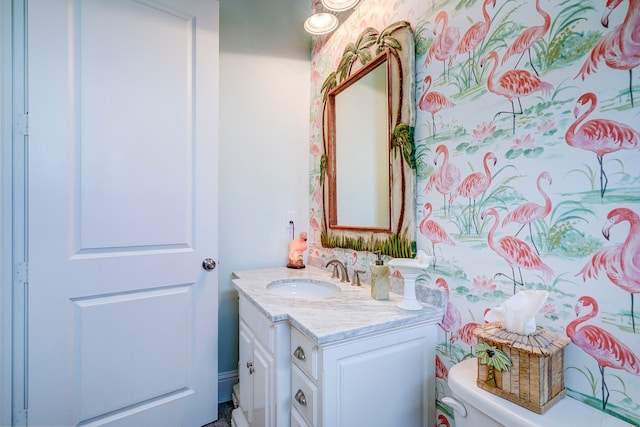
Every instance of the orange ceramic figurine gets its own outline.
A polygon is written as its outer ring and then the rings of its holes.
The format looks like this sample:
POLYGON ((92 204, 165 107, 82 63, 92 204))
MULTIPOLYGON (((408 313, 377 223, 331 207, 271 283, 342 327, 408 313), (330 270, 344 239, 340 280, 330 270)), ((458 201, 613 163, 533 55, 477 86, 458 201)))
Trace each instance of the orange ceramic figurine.
POLYGON ((307 248, 307 233, 303 231, 299 233, 299 237, 290 241, 289 246, 289 256, 288 254, 289 261, 287 267, 292 268, 300 269, 305 267, 303 260, 303 253, 307 248))

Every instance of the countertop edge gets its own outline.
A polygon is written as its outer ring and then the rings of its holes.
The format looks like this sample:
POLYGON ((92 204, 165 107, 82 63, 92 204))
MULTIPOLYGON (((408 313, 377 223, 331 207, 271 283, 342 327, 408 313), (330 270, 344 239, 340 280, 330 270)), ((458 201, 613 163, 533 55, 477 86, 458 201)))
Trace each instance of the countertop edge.
POLYGON ((343 288, 345 295, 337 301, 345 302, 345 298, 355 298, 353 307, 335 308, 332 304, 330 316, 324 313, 330 308, 305 307, 304 302, 294 302, 284 299, 280 308, 272 300, 261 303, 260 298, 264 298, 264 290, 268 283, 286 277, 304 277, 330 281, 328 271, 315 267, 311 267, 306 271, 289 271, 285 268, 276 268, 232 273, 232 286, 250 303, 271 322, 287 321, 319 345, 334 343, 344 340, 409 326, 425 326, 439 323, 444 313, 444 309, 423 303, 425 310, 410 311, 397 308, 395 304, 403 298, 396 294, 390 295, 390 301, 379 302, 365 293, 369 286, 364 286, 358 290, 350 288, 343 288), (350 324, 349 314, 362 307, 370 311, 377 308, 384 309, 386 317, 382 316, 382 320, 377 321, 378 317, 373 314, 367 319, 360 318, 350 324), (309 310, 318 310, 317 322, 315 317, 309 318, 309 310), (335 318, 345 315, 345 322, 336 322, 335 318))

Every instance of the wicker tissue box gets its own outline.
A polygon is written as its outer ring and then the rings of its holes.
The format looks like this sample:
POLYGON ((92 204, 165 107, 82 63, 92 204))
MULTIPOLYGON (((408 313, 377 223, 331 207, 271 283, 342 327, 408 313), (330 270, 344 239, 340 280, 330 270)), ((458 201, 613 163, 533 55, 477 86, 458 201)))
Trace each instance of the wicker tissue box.
POLYGON ((571 342, 567 337, 557 335, 538 327, 531 335, 523 335, 503 329, 501 323, 490 323, 477 328, 474 333, 478 338, 478 342, 484 342, 502 351, 510 358, 512 365, 508 371, 499 371, 494 369, 494 382, 490 380, 489 366, 478 361, 478 372, 477 385, 481 388, 537 413, 542 414, 566 394, 564 383, 564 348, 571 342))

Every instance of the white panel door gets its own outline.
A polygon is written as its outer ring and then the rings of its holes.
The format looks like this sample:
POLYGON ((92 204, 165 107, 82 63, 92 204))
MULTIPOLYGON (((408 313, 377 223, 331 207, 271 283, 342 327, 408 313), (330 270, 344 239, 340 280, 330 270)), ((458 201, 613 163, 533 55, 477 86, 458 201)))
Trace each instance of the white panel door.
POLYGON ((28 290, 28 425, 200 426, 217 418, 217 270, 207 271, 202 267, 203 258, 217 259, 218 1, 204 0, 29 0, 27 13, 29 129, 28 156, 29 283, 28 290))

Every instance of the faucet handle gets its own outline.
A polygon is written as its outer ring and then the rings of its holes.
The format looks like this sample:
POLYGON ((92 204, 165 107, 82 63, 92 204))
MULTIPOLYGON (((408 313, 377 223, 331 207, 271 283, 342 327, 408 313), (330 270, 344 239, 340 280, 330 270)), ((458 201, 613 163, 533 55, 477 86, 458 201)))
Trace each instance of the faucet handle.
POLYGON ((352 285, 361 286, 360 280, 360 276, 358 275, 363 274, 367 272, 364 270, 358 269, 354 269, 354 278, 352 284, 352 285))
POLYGON ((332 270, 331 278, 338 278, 339 276, 338 270, 338 266, 336 264, 332 264, 333 269, 332 270))

